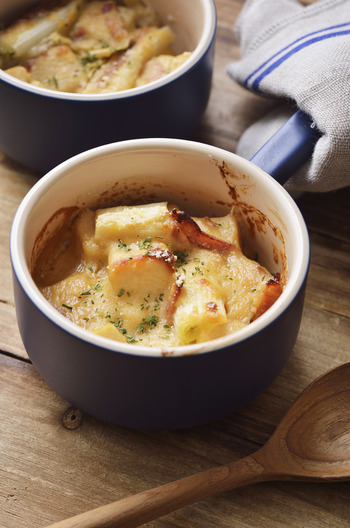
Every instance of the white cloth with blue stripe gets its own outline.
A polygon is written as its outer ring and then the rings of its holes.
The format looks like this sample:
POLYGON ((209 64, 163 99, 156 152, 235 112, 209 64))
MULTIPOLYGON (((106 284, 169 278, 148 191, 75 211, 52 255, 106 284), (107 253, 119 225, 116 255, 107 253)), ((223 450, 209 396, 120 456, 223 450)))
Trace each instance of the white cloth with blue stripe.
POLYGON ((334 190, 350 185, 350 0, 321 0, 306 6, 295 0, 247 0, 238 18, 235 30, 240 43, 241 59, 228 65, 227 69, 230 76, 247 89, 264 96, 275 97, 279 106, 247 129, 238 144, 237 153, 246 158, 250 159, 269 138, 298 108, 310 115, 322 134, 315 147, 312 160, 303 166, 286 184, 287 190, 323 192, 334 190))

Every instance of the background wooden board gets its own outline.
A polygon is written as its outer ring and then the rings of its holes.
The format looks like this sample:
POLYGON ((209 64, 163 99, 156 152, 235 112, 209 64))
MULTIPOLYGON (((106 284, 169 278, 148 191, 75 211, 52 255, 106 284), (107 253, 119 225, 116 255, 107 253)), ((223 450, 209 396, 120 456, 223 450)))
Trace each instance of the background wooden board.
MULTIPOLYGON (((9 236, 12 220, 20 201, 36 181, 35 175, 3 157, 0 165, 0 334, 0 528, 40 528, 60 519, 125 496, 248 455, 263 445, 299 393, 317 376, 330 368, 350 359, 350 289, 349 282, 350 260, 350 215, 349 208, 350 188, 322 195, 304 195, 298 201, 309 230, 311 245, 311 263, 301 330, 295 347, 283 371, 267 390, 246 408, 226 419, 201 427, 173 432, 133 431, 100 422, 73 409, 46 385, 28 359, 17 330, 13 297, 9 251, 9 236)), ((322 484, 284 482, 260 484, 221 494, 147 524, 148 528, 232 528, 280 528, 284 527, 339 528, 350 526, 350 483, 322 484)), ((273 103, 247 93, 226 75, 227 62, 238 59, 239 51, 232 28, 243 2, 239 0, 217 0, 218 24, 213 90, 208 107, 196 139, 234 151, 239 137, 247 126, 270 108, 273 103)))

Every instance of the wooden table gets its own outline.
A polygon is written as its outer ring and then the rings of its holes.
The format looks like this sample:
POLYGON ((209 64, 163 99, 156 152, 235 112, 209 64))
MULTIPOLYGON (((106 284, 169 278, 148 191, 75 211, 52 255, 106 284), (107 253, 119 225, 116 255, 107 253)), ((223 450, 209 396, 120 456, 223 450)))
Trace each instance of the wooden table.
MULTIPOLYGON (((0 313, 0 528, 38 528, 117 499, 248 455, 264 444, 296 397, 314 378, 330 368, 350 360, 350 296, 349 269, 350 230, 349 188, 323 195, 304 195, 298 202, 309 229, 311 241, 311 265, 301 331, 294 349, 283 371, 269 388, 249 406, 232 416, 206 426, 174 432, 133 431, 100 422, 73 409, 47 386, 30 363, 20 339, 16 324, 8 246, 12 218, 22 198, 36 180, 36 176, 2 156, 0 164, 0 278, 1 282, 0 313)), ((341 528, 350 526, 350 483, 284 483, 257 484, 213 497, 147 524, 149 528, 181 527, 186 528, 278 528, 282 527, 341 528)), ((238 57, 239 51, 232 30, 243 0, 217 0, 218 20, 216 59, 212 96, 197 139, 234 151, 239 137, 249 123, 268 110, 269 103, 246 92, 230 80, 224 70, 228 62, 238 57)))

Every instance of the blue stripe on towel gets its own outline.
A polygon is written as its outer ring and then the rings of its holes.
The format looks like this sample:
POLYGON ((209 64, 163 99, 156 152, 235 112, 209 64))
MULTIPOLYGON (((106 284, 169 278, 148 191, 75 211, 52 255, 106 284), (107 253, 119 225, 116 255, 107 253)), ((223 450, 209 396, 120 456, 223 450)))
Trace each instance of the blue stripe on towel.
POLYGON ((317 34, 336 29, 339 29, 350 25, 350 22, 344 23, 328 27, 318 30, 302 36, 297 39, 280 50, 273 55, 250 74, 247 78, 244 84, 246 87, 250 79, 255 75, 270 62, 279 55, 285 51, 299 42, 317 34))
POLYGON ((296 53, 308 46, 323 40, 336 37, 350 34, 350 29, 344 31, 340 31, 328 33, 323 32, 327 32, 344 27, 350 26, 350 22, 339 24, 340 25, 332 26, 316 31, 299 38, 277 52, 273 55, 250 74, 246 79, 243 86, 247 87, 251 78, 264 68, 264 69, 252 83, 252 87, 255 91, 259 91, 259 86, 262 80, 274 70, 283 62, 296 53), (289 51, 280 57, 269 66, 265 68, 268 64, 279 55, 289 49, 289 51), (320 33, 325 33, 318 36, 313 38, 309 38, 320 33), (300 44, 296 46, 298 42, 302 42, 300 44), (290 50, 291 46, 295 46, 290 50))

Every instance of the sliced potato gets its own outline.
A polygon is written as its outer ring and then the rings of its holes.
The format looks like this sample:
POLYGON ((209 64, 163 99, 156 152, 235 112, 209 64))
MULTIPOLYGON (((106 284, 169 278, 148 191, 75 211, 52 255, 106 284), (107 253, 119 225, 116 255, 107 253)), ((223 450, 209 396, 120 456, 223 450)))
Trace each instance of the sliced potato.
POLYGON ((181 54, 176 56, 167 54, 165 55, 160 55, 149 60, 145 65, 141 73, 136 82, 136 86, 141 86, 157 80, 172 72, 180 66, 190 57, 191 53, 189 52, 185 52, 181 54))
POLYGON ((86 73, 81 63, 78 58, 67 45, 59 45, 51 48, 45 53, 30 61, 30 72, 34 80, 38 81, 47 88, 54 90, 65 92, 74 92, 85 86, 87 79, 86 73))
POLYGON ((57 9, 49 10, 40 9, 42 10, 34 11, 32 16, 25 16, 19 19, 13 24, 0 33, 0 66, 5 67, 9 67, 13 65, 20 59, 25 58, 32 48, 37 45, 55 31, 65 34, 78 17, 84 0, 73 0, 66 5, 57 9))
POLYGON ((109 61, 98 70, 96 72, 83 91, 83 93, 110 93, 129 89, 135 87, 137 79, 147 61, 148 61, 154 56, 165 52, 173 40, 174 35, 171 29, 167 26, 160 28, 146 28, 140 31, 140 36, 134 45, 121 55, 117 54, 113 55, 109 61))
POLYGON ((85 6, 78 20, 72 29, 69 35, 73 42, 72 46, 75 51, 80 51, 93 53, 97 50, 108 50, 109 56, 117 50, 123 50, 128 48, 131 40, 131 36, 125 25, 124 18, 119 11, 115 3, 108 1, 92 1, 85 6))

